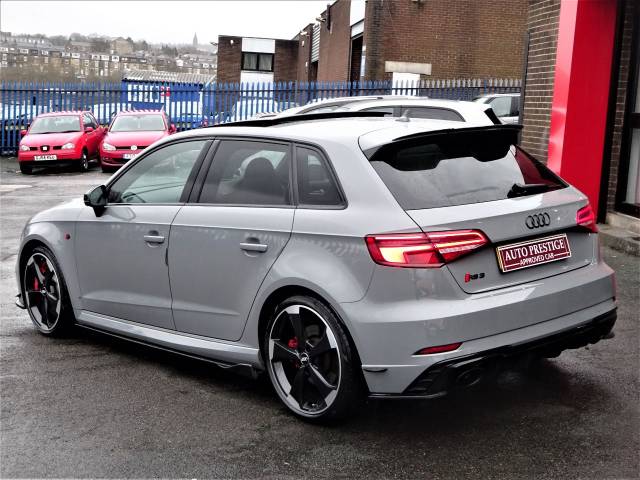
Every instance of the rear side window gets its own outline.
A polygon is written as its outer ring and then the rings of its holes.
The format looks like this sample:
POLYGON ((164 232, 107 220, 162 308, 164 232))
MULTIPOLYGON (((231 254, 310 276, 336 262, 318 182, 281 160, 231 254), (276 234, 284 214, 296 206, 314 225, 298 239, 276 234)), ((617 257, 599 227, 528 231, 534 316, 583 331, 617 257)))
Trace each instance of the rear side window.
POLYGON ((567 185, 543 165, 517 147, 507 144, 501 146, 488 134, 486 138, 476 135, 473 141, 463 135, 444 135, 421 142, 412 141, 411 145, 380 149, 370 158, 372 166, 402 207, 407 210, 433 208, 493 201, 563 188, 567 185))
POLYGON ((394 107, 371 107, 363 110, 361 111, 368 112, 375 112, 384 113, 385 115, 384 114, 385 117, 394 115, 394 107))
POLYGON ((223 140, 217 150, 211 167, 204 182, 199 201, 201 203, 245 205, 263 205, 274 206, 291 204, 290 185, 290 146, 286 144, 280 144, 243 140, 223 140))
POLYGON ((490 103, 493 110, 498 117, 508 116, 512 116, 512 107, 511 109, 512 101, 512 97, 496 97, 490 103))
POLYGON ((455 121, 464 121, 464 118, 457 112, 448 109, 429 107, 401 107, 402 113, 407 109, 409 118, 426 119, 431 119, 455 121))
POLYGON ((326 206, 334 206, 341 205, 343 202, 339 191, 327 164, 321 155, 317 151, 299 146, 296 150, 297 170, 297 178, 299 203, 303 205, 326 206))

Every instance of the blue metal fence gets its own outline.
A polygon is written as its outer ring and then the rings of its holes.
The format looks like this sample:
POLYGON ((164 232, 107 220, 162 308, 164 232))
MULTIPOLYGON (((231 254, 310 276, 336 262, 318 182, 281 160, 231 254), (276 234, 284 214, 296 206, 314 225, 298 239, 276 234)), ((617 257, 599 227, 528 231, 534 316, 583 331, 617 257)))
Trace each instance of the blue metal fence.
POLYGON ((164 109, 179 130, 183 130, 250 118, 260 113, 277 112, 293 107, 325 99, 347 96, 386 95, 404 95, 457 100, 470 100, 479 95, 490 93, 520 92, 520 81, 512 79, 455 79, 451 80, 430 80, 415 82, 370 81, 358 82, 288 82, 266 83, 214 83, 205 85, 193 84, 153 82, 125 83, 68 83, 2 82, 0 86, 0 155, 15 154, 20 141, 20 130, 28 127, 33 118, 41 113, 74 110, 91 110, 101 124, 107 125, 114 114, 121 110, 150 109, 164 109))

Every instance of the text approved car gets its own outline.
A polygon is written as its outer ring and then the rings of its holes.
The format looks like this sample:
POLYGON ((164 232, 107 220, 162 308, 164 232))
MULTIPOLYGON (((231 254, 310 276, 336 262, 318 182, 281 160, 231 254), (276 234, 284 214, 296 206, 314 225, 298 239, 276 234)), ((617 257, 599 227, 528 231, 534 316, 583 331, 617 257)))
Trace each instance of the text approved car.
POLYGON ((610 335, 616 316, 614 273, 600 258, 595 217, 586 197, 515 145, 520 127, 507 125, 476 126, 457 121, 409 121, 360 115, 356 119, 334 114, 248 122, 179 133, 158 142, 84 197, 35 214, 24 228, 17 261, 18 305, 25 307, 38 331, 54 337, 73 324, 203 359, 253 375, 266 371, 281 402, 297 416, 318 421, 347 417, 364 395, 381 398, 432 398, 481 381, 525 357, 555 357, 564 349, 581 347, 610 335))
POLYGON ((125 163, 132 159, 151 144, 175 132, 176 128, 170 122, 164 111, 140 110, 122 111, 116 114, 111 122, 100 146, 100 159, 101 167, 104 172, 116 170, 125 163))
POLYGON ((21 172, 25 174, 31 174, 34 167, 56 166, 72 164, 81 171, 88 171, 92 159, 98 160, 99 146, 104 135, 104 129, 100 127, 92 113, 87 111, 66 111, 39 114, 33 121, 28 129, 21 131, 22 138, 18 150, 18 159, 21 172))

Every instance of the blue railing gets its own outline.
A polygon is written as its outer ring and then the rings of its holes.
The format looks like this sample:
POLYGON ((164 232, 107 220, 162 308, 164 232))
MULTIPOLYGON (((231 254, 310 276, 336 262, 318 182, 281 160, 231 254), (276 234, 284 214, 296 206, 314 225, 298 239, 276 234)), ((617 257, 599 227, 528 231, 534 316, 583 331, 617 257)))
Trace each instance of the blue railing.
POLYGON ((184 130, 209 125, 247 119, 261 113, 278 112, 292 107, 326 99, 346 96, 393 95, 426 96, 432 98, 471 100, 476 96, 488 93, 520 92, 520 81, 512 79, 459 79, 455 80, 430 80, 415 82, 370 81, 360 82, 287 82, 265 83, 215 83, 204 85, 190 84, 130 82, 114 83, 64 83, 4 82, 0 84, 0 154, 11 155, 17 151, 20 139, 20 130, 28 127, 33 118, 41 113, 74 110, 91 110, 101 124, 107 125, 114 114, 121 110, 164 109, 179 130, 184 130))

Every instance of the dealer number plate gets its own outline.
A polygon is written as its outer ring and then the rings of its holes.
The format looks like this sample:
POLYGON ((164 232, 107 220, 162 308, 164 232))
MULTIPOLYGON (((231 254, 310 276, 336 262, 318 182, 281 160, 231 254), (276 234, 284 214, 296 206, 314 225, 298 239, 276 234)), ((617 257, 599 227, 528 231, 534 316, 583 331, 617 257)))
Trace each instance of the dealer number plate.
POLYGON ((508 272, 560 260, 571 257, 571 252, 568 240, 566 234, 552 236, 519 243, 502 246, 496 248, 499 266, 502 272, 508 272))

